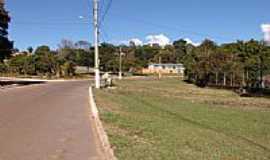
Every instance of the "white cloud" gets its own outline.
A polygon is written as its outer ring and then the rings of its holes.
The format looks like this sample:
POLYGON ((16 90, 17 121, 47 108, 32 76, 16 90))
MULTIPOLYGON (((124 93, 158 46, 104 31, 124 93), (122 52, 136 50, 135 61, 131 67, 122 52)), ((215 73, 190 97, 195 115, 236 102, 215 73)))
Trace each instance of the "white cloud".
POLYGON ((261 26, 262 30, 264 33, 264 37, 265 41, 267 41, 270 45, 270 24, 262 24, 261 26))
POLYGON ((265 32, 270 32, 270 24, 262 24, 261 27, 264 33, 265 32))
POLYGON ((187 38, 183 39, 189 44, 191 44, 195 46, 199 46, 201 44, 199 43, 193 42, 191 39, 187 38))
POLYGON ((163 47, 170 44, 170 39, 166 36, 164 34, 160 34, 158 35, 150 35, 146 37, 147 43, 148 44, 152 45, 157 44, 158 44, 163 47))
POLYGON ((86 17, 82 16, 78 16, 79 19, 84 19, 86 17))
POLYGON ((143 44, 143 43, 140 39, 136 38, 133 38, 132 40, 131 38, 129 42, 133 42, 136 46, 142 46, 143 44))

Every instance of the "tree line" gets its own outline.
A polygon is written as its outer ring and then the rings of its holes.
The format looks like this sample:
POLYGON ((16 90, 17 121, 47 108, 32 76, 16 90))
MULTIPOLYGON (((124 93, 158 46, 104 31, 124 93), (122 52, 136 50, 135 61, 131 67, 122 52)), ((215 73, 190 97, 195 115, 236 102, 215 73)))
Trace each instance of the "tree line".
POLYGON ((70 41, 64 39, 59 46, 58 50, 53 50, 48 46, 45 45, 37 47, 35 50, 31 47, 28 48, 27 51, 20 52, 17 50, 14 55, 9 58, 1 61, 5 63, 0 64, 0 72, 7 74, 16 75, 35 76, 58 77, 66 77, 75 75, 75 66, 85 66, 89 67, 93 65, 93 54, 90 54, 90 44, 84 41, 80 41, 74 44, 70 41))
POLYGON ((270 70, 270 47, 266 46, 264 42, 251 39, 252 40, 246 41, 239 41, 232 43, 218 45, 214 42, 210 40, 205 40, 199 47, 194 47, 188 55, 184 57, 183 61, 186 67, 186 75, 188 80, 201 86, 211 85, 209 84, 228 86, 235 87, 253 87, 258 88, 263 87, 263 80, 264 76, 268 75, 270 70))
MULTIPOLYGON (((119 72, 119 65, 120 47, 124 54, 123 57, 123 72, 140 73, 141 69, 146 67, 151 63, 159 63, 159 59, 162 59, 162 63, 183 63, 186 69, 185 74, 187 80, 201 86, 212 85, 235 86, 239 87, 241 86, 258 87, 262 86, 263 77, 269 74, 270 68, 270 48, 261 41, 254 40, 244 41, 240 41, 219 45, 213 41, 208 39, 204 40, 199 46, 195 46, 182 39, 180 39, 164 47, 157 45, 149 45, 137 46, 132 42, 128 45, 115 45, 107 43, 103 43, 99 45, 100 53, 100 67, 103 72, 119 72)), ((68 40, 63 40, 60 44, 58 50, 52 50, 47 46, 40 46, 35 51, 31 48, 24 54, 19 55, 9 58, 6 64, 1 63, 0 72, 8 72, 29 75, 66 76, 70 76, 74 75, 74 67, 79 66, 94 67, 94 48, 88 42, 82 41, 75 43, 68 40), (33 53, 29 55, 28 53, 33 53)))

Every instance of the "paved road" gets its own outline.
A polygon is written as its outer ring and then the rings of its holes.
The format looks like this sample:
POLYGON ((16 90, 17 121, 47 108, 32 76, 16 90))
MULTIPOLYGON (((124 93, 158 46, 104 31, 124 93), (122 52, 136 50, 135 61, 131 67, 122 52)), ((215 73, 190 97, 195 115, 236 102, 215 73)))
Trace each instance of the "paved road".
POLYGON ((97 160, 101 159, 99 155, 101 153, 92 130, 89 116, 88 87, 90 82, 84 81, 79 82, 57 82, 19 88, 4 90, 0 90, 0 160, 97 160))

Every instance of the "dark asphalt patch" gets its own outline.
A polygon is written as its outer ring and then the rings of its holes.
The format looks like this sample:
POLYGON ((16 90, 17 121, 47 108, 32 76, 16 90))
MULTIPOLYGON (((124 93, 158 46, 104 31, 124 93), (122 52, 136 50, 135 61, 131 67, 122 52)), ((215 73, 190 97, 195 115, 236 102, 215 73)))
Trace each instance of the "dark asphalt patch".
POLYGON ((43 84, 47 82, 41 81, 17 81, 5 80, 1 80, 0 83, 0 87, 1 89, 14 87, 21 86, 33 85, 38 84, 43 84))

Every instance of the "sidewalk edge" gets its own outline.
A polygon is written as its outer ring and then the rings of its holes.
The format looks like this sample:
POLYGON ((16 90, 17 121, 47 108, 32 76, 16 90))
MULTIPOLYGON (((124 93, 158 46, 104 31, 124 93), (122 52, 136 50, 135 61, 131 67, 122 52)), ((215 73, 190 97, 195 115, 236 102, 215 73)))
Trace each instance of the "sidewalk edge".
POLYGON ((105 156, 107 160, 117 160, 117 158, 115 157, 113 149, 111 147, 108 136, 104 128, 99 116, 99 112, 97 108, 96 102, 95 101, 92 87, 90 85, 89 89, 90 105, 91 113, 91 117, 93 121, 94 126, 97 133, 98 139, 101 144, 101 146, 104 152, 105 156))

